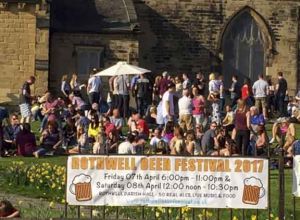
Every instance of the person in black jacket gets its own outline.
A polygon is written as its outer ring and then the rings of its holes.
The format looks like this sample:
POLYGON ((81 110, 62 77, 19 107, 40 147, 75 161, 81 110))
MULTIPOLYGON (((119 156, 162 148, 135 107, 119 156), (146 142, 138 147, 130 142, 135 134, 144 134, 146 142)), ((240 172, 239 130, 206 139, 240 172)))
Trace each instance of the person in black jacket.
POLYGON ((137 80, 136 85, 137 102, 137 109, 140 115, 143 116, 145 113, 147 108, 150 103, 151 96, 151 92, 150 81, 143 75, 145 74, 141 74, 139 79, 137 80))
POLYGON ((283 117, 286 116, 286 105, 284 103, 287 90, 287 82, 285 78, 284 80, 283 74, 282 72, 278 72, 278 89, 277 87, 276 97, 278 108, 280 115, 279 117, 283 117))

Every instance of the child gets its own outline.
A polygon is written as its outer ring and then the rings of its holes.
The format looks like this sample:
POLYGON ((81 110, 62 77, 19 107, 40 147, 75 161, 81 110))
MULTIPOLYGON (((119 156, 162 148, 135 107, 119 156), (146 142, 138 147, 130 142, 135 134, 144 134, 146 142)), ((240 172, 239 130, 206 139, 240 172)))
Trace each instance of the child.
POLYGON ((1 201, 0 202, 0 218, 19 218, 20 216, 20 212, 13 207, 11 203, 7 200, 3 200, 1 201))

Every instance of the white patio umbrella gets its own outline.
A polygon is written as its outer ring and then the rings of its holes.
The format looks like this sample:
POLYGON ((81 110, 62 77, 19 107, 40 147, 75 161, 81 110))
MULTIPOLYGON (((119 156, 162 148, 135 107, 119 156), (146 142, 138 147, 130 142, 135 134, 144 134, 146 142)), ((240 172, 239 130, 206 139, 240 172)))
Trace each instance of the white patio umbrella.
POLYGON ((126 62, 118 62, 118 63, 106 69, 95 74, 94 76, 111 76, 128 75, 134 75, 146 73, 152 71, 132 65, 131 65, 126 62))

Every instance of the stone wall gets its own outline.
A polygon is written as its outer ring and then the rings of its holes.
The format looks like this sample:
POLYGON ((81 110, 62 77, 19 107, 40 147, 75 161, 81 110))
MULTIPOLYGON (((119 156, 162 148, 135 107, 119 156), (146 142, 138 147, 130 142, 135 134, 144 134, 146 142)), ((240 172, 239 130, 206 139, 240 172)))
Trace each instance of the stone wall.
MULTIPOLYGON (((76 47, 79 46, 98 47, 103 48, 103 69, 113 65, 119 61, 127 61, 129 60, 131 64, 138 64, 138 41, 133 37, 135 36, 121 34, 115 35, 87 34, 56 33, 54 33, 51 38, 51 48, 50 71, 49 86, 51 90, 56 92, 60 90, 60 84, 61 78, 63 74, 68 74, 70 77, 73 73, 77 73, 77 67, 76 62, 77 58, 76 47)), ((84 75, 79 75, 79 79, 82 83, 86 83, 89 77, 89 72, 84 75)))
POLYGON ((288 80, 291 93, 294 93, 297 86, 298 64, 298 27, 299 19, 298 10, 300 5, 300 1, 270 0, 216 0, 212 1, 208 0, 175 0, 171 1, 161 0, 135 0, 135 4, 142 32, 140 36, 140 65, 151 69, 158 73, 167 70, 176 73, 183 71, 194 72, 201 70, 207 73, 210 71, 220 71, 220 67, 222 58, 222 51, 220 51, 220 43, 222 38, 222 34, 227 24, 234 15, 247 6, 254 10, 261 16, 261 20, 265 22, 270 31, 270 36, 273 41, 273 47, 267 62, 268 69, 266 73, 275 77, 277 71, 282 71, 288 80))
POLYGON ((48 60, 47 58, 48 54, 48 31, 41 33, 37 27, 37 14, 43 11, 36 4, 14 3, 1 3, 0 6, 0 102, 7 105, 17 105, 19 100, 19 92, 22 85, 29 76, 34 75, 38 78, 35 86, 33 86, 32 90, 34 94, 38 94, 41 92, 36 88, 47 86, 47 82, 48 70, 46 70, 41 74, 36 75, 36 63, 35 65, 36 58, 42 57, 48 60))
POLYGON ((17 5, 13 4, 4 9, 0 10, 0 101, 10 104, 16 104, 18 100, 19 89, 21 88, 22 84, 29 75, 34 75, 35 69, 34 58, 35 48, 36 19, 34 13, 35 9, 36 8, 30 5, 24 10, 18 9, 17 5))
POLYGON ((51 7, 45 3, 41 5, 40 5, 39 9, 37 12, 36 38, 36 42, 35 65, 35 70, 36 82, 34 86, 35 88, 35 94, 40 95, 44 93, 48 88, 49 66, 49 34, 50 20, 48 11, 48 7, 51 7))

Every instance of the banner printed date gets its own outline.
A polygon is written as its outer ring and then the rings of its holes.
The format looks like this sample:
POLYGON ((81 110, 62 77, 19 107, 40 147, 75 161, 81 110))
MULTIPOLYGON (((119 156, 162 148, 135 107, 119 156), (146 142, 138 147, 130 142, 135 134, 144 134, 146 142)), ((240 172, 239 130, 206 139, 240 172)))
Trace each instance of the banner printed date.
POLYGON ((235 159, 235 172, 243 172, 247 173, 249 172, 262 173, 264 166, 264 161, 262 160, 252 160, 252 161, 244 159, 242 160, 237 159, 236 161, 235 159))

